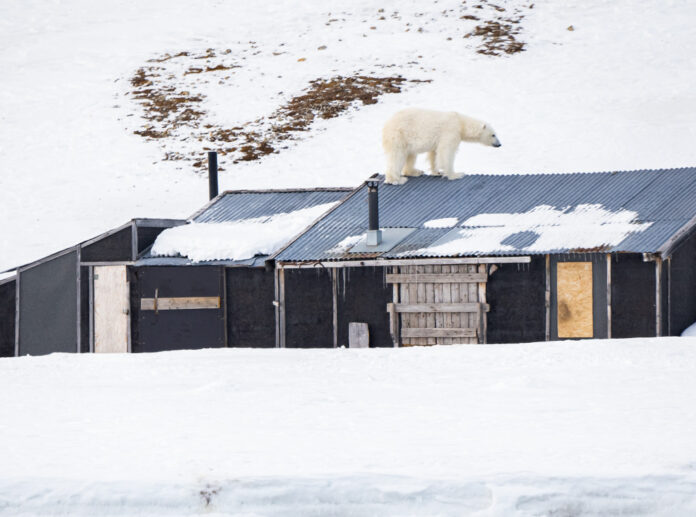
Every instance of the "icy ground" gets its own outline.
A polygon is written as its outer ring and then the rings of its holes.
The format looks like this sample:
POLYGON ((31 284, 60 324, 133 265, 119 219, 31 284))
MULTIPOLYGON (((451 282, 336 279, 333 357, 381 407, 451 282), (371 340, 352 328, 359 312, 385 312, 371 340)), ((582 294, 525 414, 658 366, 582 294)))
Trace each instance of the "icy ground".
POLYGON ((134 217, 187 217, 206 201, 207 185, 190 162, 163 159, 164 151, 201 152, 205 142, 187 135, 156 142, 132 133, 143 126, 141 106, 128 93, 135 71, 164 56, 187 52, 191 55, 162 63, 173 86, 192 95, 203 94, 204 122, 229 127, 267 116, 315 79, 360 74, 426 80, 430 83, 410 83, 399 93, 382 95, 373 105, 357 104, 351 112, 314 124, 299 140, 262 160, 232 164, 222 158, 221 188, 353 186, 384 167, 379 134, 383 121, 398 108, 412 106, 461 111, 491 122, 504 145, 499 149, 463 145, 455 166, 463 172, 563 172, 691 166, 696 165, 696 88, 696 39, 693 32, 696 4, 689 0, 598 0, 563 2, 548 0, 496 2, 507 11, 499 12, 487 1, 434 0, 229 2, 172 0, 91 2, 86 0, 28 0, 0 3, 0 255, 0 270, 33 260, 114 227, 134 217), (496 57, 479 54, 480 37, 463 37, 477 24, 465 16, 488 20, 523 12, 518 40, 527 44, 524 52, 496 57), (239 66, 226 71, 185 75, 185 71, 202 64, 239 66), (224 62, 196 60, 209 49, 229 51, 224 62))
POLYGON ((651 515, 696 515, 696 338, 663 338, 508 345, 352 350, 213 350, 127 355, 63 355, 0 359, 0 515, 138 515, 353 516, 651 515))

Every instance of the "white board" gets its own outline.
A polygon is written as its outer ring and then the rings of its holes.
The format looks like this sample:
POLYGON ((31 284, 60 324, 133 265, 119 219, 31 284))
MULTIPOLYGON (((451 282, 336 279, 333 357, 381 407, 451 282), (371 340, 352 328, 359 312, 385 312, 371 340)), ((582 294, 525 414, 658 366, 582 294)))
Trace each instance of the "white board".
POLYGON ((129 285, 127 281, 126 266, 120 265, 116 266, 94 266, 94 273, 94 353, 123 353, 128 352, 129 320, 129 285))

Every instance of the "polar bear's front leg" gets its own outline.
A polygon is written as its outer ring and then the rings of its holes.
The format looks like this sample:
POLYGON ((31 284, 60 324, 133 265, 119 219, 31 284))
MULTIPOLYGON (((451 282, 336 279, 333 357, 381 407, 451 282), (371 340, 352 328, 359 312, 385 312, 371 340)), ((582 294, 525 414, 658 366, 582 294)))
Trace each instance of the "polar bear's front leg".
POLYGON ((400 175, 404 165, 406 158, 405 154, 396 150, 387 154, 388 161, 387 168, 385 175, 385 183, 399 185, 406 182, 408 179, 400 175))
POLYGON ((454 164, 454 160, 459 144, 459 139, 448 139, 440 142, 436 151, 437 167, 443 171, 444 176, 451 180, 463 177, 463 174, 458 174, 453 171, 454 164))
POLYGON ((416 159, 416 154, 408 154, 406 158, 406 162, 402 172, 403 176, 417 177, 422 175, 423 171, 419 170, 414 167, 416 159))

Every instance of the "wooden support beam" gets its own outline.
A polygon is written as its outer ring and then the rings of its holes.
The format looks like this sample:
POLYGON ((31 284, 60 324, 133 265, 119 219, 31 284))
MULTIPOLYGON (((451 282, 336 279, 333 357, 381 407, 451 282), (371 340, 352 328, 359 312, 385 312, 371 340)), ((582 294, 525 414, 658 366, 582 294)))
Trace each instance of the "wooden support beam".
POLYGON ((473 328, 405 328, 400 331, 403 338, 443 338, 447 337, 452 338, 473 338, 477 337, 477 329, 473 328))
MULTIPOLYGON (((488 275, 487 270, 489 265, 483 264, 478 265, 479 274, 484 276, 485 279, 478 284, 478 302, 484 304, 487 302, 486 297, 486 282, 488 275)), ((483 344, 487 344, 487 315, 485 311, 479 311, 479 343, 483 344)))
POLYGON ((312 268, 321 267, 325 268, 344 267, 379 266, 412 266, 435 265, 480 264, 531 263, 531 256, 500 256, 498 257, 474 257, 452 258, 432 258, 410 259, 373 259, 342 261, 323 261, 301 262, 284 262, 280 263, 282 268, 287 269, 312 268))
MULTIPOLYGON (((387 304, 387 311, 394 311, 397 313, 423 313, 436 312, 459 313, 476 313, 480 310, 487 312, 491 309, 488 304, 474 303, 437 303, 429 304, 387 304)), ((402 329, 402 336, 404 329, 402 329)))
MULTIPOLYGON (((400 288, 399 284, 393 284, 392 289, 392 299, 393 303, 388 304, 388 309, 390 320, 390 332, 394 347, 399 347, 400 343, 400 337, 399 333, 400 325, 400 316, 394 309, 394 304, 400 302, 399 292, 400 288)), ((398 271, 398 267, 394 266, 390 269, 394 272, 398 271)))
POLYGON ((336 269, 333 269, 330 271, 332 283, 332 315, 333 337, 333 347, 336 348, 338 347, 338 275, 336 269))
POLYGON ((606 281, 607 289, 607 339, 612 337, 611 327, 612 319, 612 294, 611 290, 612 288, 611 279, 612 257, 611 253, 606 255, 607 265, 606 273, 607 275, 606 281))
POLYGON ((386 274, 386 283, 479 283, 488 281, 486 273, 451 273, 447 274, 437 273, 417 273, 413 274, 386 274))
POLYGON ((550 341, 551 337, 551 272, 550 255, 545 255, 545 274, 546 278, 545 293, 545 337, 546 341, 550 341))
POLYGON ((661 287, 662 259, 659 257, 655 257, 655 297, 656 309, 655 313, 656 317, 656 336, 658 337, 662 336, 662 291, 661 287))
POLYGON ((142 298, 140 310, 179 310, 202 309, 217 309, 221 307, 220 297, 159 297, 155 298, 142 298))

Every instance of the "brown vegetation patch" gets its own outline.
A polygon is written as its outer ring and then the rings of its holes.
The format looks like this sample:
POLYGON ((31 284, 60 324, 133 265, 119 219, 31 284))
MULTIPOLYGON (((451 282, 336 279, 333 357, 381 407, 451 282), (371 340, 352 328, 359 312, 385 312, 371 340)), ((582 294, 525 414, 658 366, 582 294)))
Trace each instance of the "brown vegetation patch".
POLYGON ((388 93, 399 93, 404 82, 422 82, 415 80, 409 81, 401 76, 379 77, 359 75, 347 77, 338 76, 310 81, 310 86, 301 94, 293 98, 268 116, 232 129, 218 128, 210 132, 210 141, 217 144, 234 144, 230 147, 221 146, 220 154, 235 154, 234 164, 240 161, 252 161, 277 151, 281 142, 296 139, 299 133, 307 131, 316 119, 328 119, 335 118, 358 102, 364 105, 376 104, 379 96, 388 93))
MULTIPOLYGON (((523 11, 519 8, 515 8, 511 14, 507 15, 499 14, 506 12, 505 8, 484 0, 473 7, 482 10, 486 9, 494 11, 493 18, 482 22, 464 36, 465 38, 478 37, 482 40, 477 52, 484 55, 497 56, 504 54, 513 54, 524 51, 526 44, 518 39, 522 31, 521 22, 524 17, 523 11)), ((481 18, 473 15, 464 15, 459 18, 477 21, 481 18)), ((529 4, 528 9, 533 8, 533 4, 529 4)))
POLYGON ((296 139, 318 119, 329 119, 337 117, 354 106, 376 104, 381 95, 400 92, 405 84, 430 81, 408 80, 400 76, 379 77, 367 75, 337 76, 312 80, 307 88, 268 115, 235 127, 224 127, 207 120, 207 112, 201 107, 206 97, 201 93, 193 91, 209 72, 223 85, 231 76, 219 74, 241 66, 227 58, 223 60, 217 56, 230 54, 230 49, 219 52, 208 48, 202 56, 187 52, 168 54, 148 60, 152 65, 140 67, 129 80, 131 87, 129 93, 142 107, 143 125, 135 129, 134 133, 147 139, 161 141, 165 151, 165 160, 189 160, 197 168, 204 169, 205 165, 200 159, 200 150, 217 150, 220 154, 229 156, 233 163, 256 160, 287 147, 283 142, 296 139), (201 142, 196 152, 173 148, 171 144, 188 140, 201 142))

